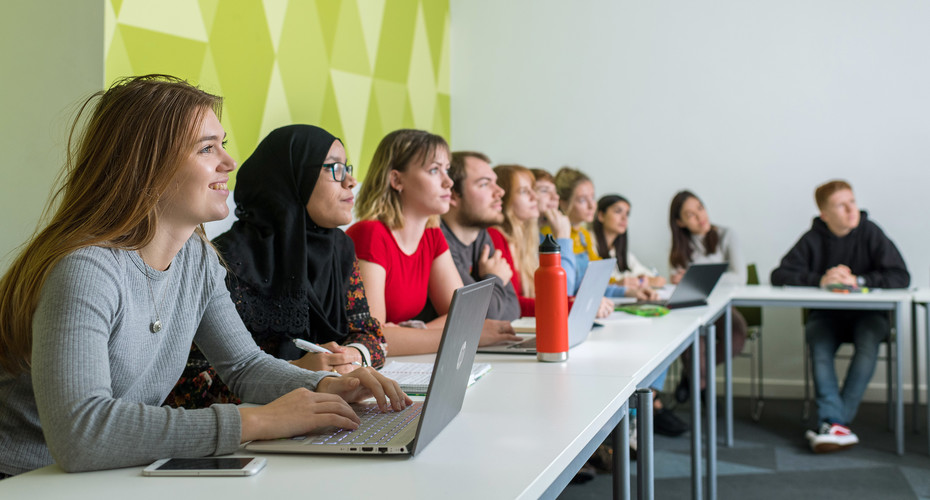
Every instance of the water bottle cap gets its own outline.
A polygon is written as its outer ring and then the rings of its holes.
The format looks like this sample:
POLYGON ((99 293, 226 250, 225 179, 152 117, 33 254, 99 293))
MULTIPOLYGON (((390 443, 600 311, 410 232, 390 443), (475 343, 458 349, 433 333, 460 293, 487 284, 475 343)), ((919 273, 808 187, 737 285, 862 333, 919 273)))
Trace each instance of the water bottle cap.
POLYGON ((539 247, 539 254, 550 253, 560 253, 560 247, 555 239, 552 234, 547 234, 542 242, 539 247))

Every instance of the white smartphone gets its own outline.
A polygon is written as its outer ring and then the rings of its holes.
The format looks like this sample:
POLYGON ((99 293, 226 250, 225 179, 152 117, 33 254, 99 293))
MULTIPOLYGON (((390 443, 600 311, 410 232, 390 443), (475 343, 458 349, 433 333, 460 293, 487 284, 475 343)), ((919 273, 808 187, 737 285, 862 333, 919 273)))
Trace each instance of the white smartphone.
POLYGON ((202 458, 171 458, 158 460, 143 470, 142 474, 146 476, 252 476, 264 468, 267 462, 265 458, 255 457, 204 457, 202 458))

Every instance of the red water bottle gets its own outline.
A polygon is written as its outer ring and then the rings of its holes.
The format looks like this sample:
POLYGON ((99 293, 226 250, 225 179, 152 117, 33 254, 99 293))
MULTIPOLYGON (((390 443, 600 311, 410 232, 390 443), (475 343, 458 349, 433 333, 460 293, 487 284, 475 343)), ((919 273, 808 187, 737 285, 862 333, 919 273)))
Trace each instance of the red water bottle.
POLYGON ((539 266, 534 275, 536 298, 536 340, 538 361, 551 362, 561 362, 568 359, 568 308, 565 272, 561 266, 560 247, 550 233, 539 246, 539 266))

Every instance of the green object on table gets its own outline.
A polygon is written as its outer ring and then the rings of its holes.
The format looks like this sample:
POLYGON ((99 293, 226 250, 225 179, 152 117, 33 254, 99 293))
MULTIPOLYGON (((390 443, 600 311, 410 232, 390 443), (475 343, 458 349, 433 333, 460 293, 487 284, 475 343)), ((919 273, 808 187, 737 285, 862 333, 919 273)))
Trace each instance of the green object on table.
POLYGON ((656 317, 663 316, 669 313, 669 309, 663 306, 654 304, 630 304, 626 305, 619 305, 615 307, 615 310, 639 316, 650 317, 656 317))

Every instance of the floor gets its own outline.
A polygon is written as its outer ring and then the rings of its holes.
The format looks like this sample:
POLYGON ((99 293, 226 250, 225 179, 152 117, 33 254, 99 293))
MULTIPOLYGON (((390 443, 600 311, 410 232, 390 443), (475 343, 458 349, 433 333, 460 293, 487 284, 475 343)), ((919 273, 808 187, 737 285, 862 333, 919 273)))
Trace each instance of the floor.
MULTIPOLYGON (((851 449, 831 454, 816 455, 811 452, 803 435, 810 424, 801 420, 802 402, 797 400, 767 400, 759 423, 749 417, 748 399, 734 400, 734 448, 718 447, 718 499, 772 499, 930 499, 930 462, 923 411, 920 434, 914 433, 910 426, 910 407, 906 409, 906 454, 900 458, 894 452, 894 435, 887 427, 886 406, 880 402, 861 405, 853 430, 860 437, 860 444, 851 449)), ((690 498, 690 433, 674 438, 655 436, 655 498, 660 499, 690 498)), ((611 474, 599 474, 596 478, 583 484, 570 484, 559 497, 566 500, 611 498, 611 474)), ((690 420, 690 408, 682 407, 675 411, 683 420, 690 420)), ((718 434, 724 432, 721 419, 718 434)))

